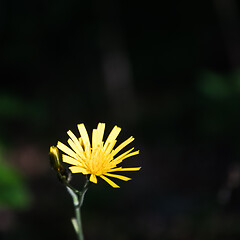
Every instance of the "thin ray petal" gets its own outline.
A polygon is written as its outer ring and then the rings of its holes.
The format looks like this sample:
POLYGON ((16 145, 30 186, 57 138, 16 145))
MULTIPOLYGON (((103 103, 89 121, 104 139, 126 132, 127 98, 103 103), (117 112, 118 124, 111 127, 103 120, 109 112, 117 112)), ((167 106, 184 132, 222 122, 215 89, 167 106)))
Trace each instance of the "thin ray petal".
POLYGON ((97 129, 93 129, 92 136, 92 147, 94 150, 97 146, 97 129))
POLYGON ((132 179, 130 178, 125 176, 114 174, 106 173, 103 175, 107 176, 112 177, 123 180, 124 181, 128 181, 132 179))
POLYGON ((57 147, 57 148, 69 155, 73 157, 74 159, 76 157, 76 153, 73 151, 68 147, 59 141, 58 140, 57 147))
POLYGON ((96 183, 97 183, 97 179, 96 175, 92 174, 91 173, 90 180, 91 182, 96 183))
POLYGON ((106 148, 110 143, 116 139, 119 134, 121 130, 122 129, 116 126, 114 126, 114 127, 110 133, 104 145, 104 151, 106 148))
POLYGON ((109 154, 111 152, 117 141, 115 140, 113 141, 107 146, 105 150, 105 154, 109 154))
POLYGON ((125 159, 135 155, 139 154, 139 149, 138 151, 132 152, 126 155, 121 157, 122 158, 117 158, 112 161, 112 163, 117 165, 118 164, 120 163, 125 159))
POLYGON ((97 127, 97 129, 93 129, 92 138, 92 148, 95 149, 96 147, 100 147, 102 146, 102 142, 105 126, 105 124, 103 123, 99 123, 97 127))
POLYGON ((100 177, 104 180, 114 188, 121 188, 111 180, 108 178, 102 175, 100 177))
POLYGON ((123 153, 116 158, 112 161, 113 163, 113 161, 116 162, 120 159, 121 159, 130 153, 134 148, 131 148, 131 149, 123 153))
POLYGON ((89 171, 82 167, 74 166, 68 168, 70 169, 72 173, 81 173, 87 175, 85 174, 89 174, 89 171))
POLYGON ((77 147, 78 147, 80 151, 83 151, 82 147, 76 136, 73 134, 71 130, 70 129, 67 133, 69 136, 73 141, 77 147))
POLYGON ((132 136, 126 140, 122 143, 115 149, 113 151, 113 156, 114 156, 126 146, 131 143, 134 139, 132 136))
POLYGON ((125 171, 137 171, 141 169, 141 167, 126 168, 118 167, 120 168, 116 168, 108 170, 108 172, 125 171))
POLYGON ((79 161, 67 155, 63 154, 62 157, 62 161, 69 164, 75 165, 79 165, 81 163, 79 161))
POLYGON ((101 144, 103 139, 104 132, 105 128, 105 123, 99 123, 97 127, 98 135, 98 144, 101 144))
POLYGON ((79 124, 77 125, 81 136, 84 144, 86 146, 90 146, 90 142, 88 134, 84 124, 82 123, 83 124, 79 124))
POLYGON ((78 139, 81 146, 84 152, 85 149, 84 148, 82 137, 78 137, 80 138, 78 139))
POLYGON ((68 140, 68 143, 73 150, 81 157, 84 158, 85 156, 84 157, 84 152, 80 150, 72 140, 70 137, 68 140))

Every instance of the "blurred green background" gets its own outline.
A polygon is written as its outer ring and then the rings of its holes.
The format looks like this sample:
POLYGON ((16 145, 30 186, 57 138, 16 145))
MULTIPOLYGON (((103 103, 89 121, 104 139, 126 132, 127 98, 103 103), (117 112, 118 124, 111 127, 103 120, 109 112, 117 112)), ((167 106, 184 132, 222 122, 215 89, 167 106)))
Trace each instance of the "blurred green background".
MULTIPOLYGON (((239 112, 240 94, 240 39, 239 4, 236 0, 208 1, 180 1, 172 0, 163 2, 115 1, 79 1, 73 0, 45 1, 30 1, 2 0, 0 4, 0 61, 1 65, 0 110, 0 240, 25 239, 77 239, 69 219, 74 215, 71 198, 50 167, 48 156, 49 146, 60 140, 65 143, 67 136, 66 132, 70 129, 77 135, 77 124, 84 122, 89 132, 100 122, 106 122, 106 136, 115 124, 123 129, 117 141, 122 141, 133 135, 136 141, 130 145, 140 150, 140 154, 125 162, 124 166, 142 166, 141 172, 127 174, 134 179, 127 183, 118 181, 122 188, 115 190, 102 181, 91 187, 87 193, 82 212, 84 232, 86 240, 142 240, 240 240, 240 116, 239 112)), ((76 174, 73 180, 74 186, 83 185, 83 176, 76 174)))

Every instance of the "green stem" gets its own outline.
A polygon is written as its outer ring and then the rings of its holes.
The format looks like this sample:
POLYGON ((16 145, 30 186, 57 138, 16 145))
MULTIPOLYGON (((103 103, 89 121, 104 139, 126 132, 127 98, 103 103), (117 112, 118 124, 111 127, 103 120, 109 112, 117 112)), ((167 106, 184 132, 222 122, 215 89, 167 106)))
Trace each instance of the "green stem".
POLYGON ((78 231, 76 232, 79 240, 84 240, 82 225, 81 218, 81 209, 80 205, 76 207, 75 206, 75 211, 76 219, 78 227, 78 231))
POLYGON ((69 192, 73 199, 73 203, 75 210, 75 219, 72 219, 72 222, 75 230, 77 234, 79 240, 84 240, 83 232, 82 228, 81 215, 81 206, 82 206, 85 194, 87 191, 89 184, 89 180, 87 179, 82 191, 79 191, 72 187, 69 183, 67 184, 66 185, 69 192))

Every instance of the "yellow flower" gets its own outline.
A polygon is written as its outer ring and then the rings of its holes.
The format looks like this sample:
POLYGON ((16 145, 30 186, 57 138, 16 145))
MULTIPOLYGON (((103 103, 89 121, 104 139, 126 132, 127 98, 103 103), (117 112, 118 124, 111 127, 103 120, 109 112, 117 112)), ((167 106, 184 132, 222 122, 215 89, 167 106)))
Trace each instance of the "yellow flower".
POLYGON ((74 166, 69 167, 72 173, 81 173, 86 175, 90 173, 90 181, 97 184, 97 177, 101 177, 103 179, 113 187, 118 188, 120 187, 107 177, 111 177, 127 181, 132 179, 121 175, 113 174, 111 172, 124 171, 138 171, 141 167, 126 168, 118 167, 116 166, 120 163, 125 159, 131 156, 139 154, 139 151, 133 151, 134 147, 129 150, 116 157, 116 156, 123 148, 134 140, 133 136, 129 138, 118 146, 117 148, 113 149, 117 141, 116 139, 122 129, 116 126, 115 125, 104 144, 103 138, 105 127, 105 123, 98 123, 97 129, 93 129, 92 136, 92 145, 90 142, 88 134, 84 124, 77 124, 81 137, 78 139, 70 130, 66 133, 69 135, 68 143, 72 149, 60 142, 57 143, 57 148, 66 153, 62 155, 63 162, 73 165, 74 166))

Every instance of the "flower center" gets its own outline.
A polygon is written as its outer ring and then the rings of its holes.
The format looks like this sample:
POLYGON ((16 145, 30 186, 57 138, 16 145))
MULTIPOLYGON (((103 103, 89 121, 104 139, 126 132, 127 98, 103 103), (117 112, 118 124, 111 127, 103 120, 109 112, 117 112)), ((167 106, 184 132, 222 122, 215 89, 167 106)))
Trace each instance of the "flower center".
POLYGON ((97 175, 101 175, 105 172, 106 172, 107 167, 109 163, 110 155, 105 153, 103 147, 99 146, 92 150, 91 156, 89 160, 89 169, 92 174, 97 175))

